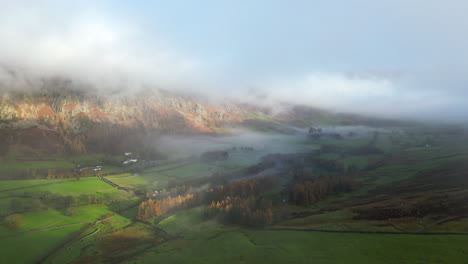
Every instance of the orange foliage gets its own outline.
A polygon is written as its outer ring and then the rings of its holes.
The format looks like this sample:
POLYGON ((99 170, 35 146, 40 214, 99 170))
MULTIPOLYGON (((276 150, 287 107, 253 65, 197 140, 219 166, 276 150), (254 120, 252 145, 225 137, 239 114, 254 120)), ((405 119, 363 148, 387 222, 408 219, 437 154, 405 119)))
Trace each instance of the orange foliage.
POLYGON ((183 196, 180 195, 173 197, 170 196, 159 200, 155 200, 149 199, 140 203, 139 209, 137 213, 137 219, 142 221, 165 214, 171 211, 181 208, 190 206, 195 203, 195 194, 187 194, 183 196))

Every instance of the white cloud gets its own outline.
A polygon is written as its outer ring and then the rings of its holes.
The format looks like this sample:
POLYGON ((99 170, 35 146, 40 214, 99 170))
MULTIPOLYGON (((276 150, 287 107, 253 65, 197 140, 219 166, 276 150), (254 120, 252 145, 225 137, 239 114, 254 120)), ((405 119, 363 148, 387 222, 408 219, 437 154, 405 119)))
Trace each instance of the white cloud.
POLYGON ((64 76, 90 82, 101 88, 113 88, 124 85, 127 89, 145 85, 152 85, 168 89, 188 86, 201 85, 201 63, 173 50, 158 36, 146 36, 144 32, 130 22, 121 23, 109 16, 83 10, 71 13, 69 17, 62 19, 54 19, 54 13, 33 4, 27 7, 14 6, 0 11, 0 15, 6 23, 0 23, 0 63, 38 77, 57 76, 64 76))
POLYGON ((409 89, 404 79, 398 79, 386 78, 378 76, 374 77, 370 76, 364 77, 349 76, 342 73, 312 73, 302 77, 286 80, 273 80, 262 84, 261 87, 265 87, 263 93, 268 95, 265 100, 280 102, 294 102, 333 110, 397 118, 421 118, 430 119, 434 117, 433 113, 442 109, 449 104, 457 102, 461 103, 460 98, 456 98, 448 91, 436 89, 409 89))
MULTIPOLYGON (((169 37, 158 31, 157 18, 146 27, 138 17, 113 13, 99 5, 102 1, 81 1, 73 4, 62 1, 1 1, 0 18, 0 64, 39 78, 57 75, 89 82, 104 90, 117 88, 133 90, 143 86, 152 86, 208 95, 217 98, 228 97, 270 105, 276 102, 291 102, 336 110, 394 117, 429 117, 433 116, 465 119, 467 72, 466 31, 468 22, 462 8, 465 4, 449 6, 445 9, 440 8, 441 4, 425 6, 422 0, 407 6, 406 1, 388 1, 383 4, 372 1, 362 1, 364 7, 347 9, 335 3, 323 2, 313 11, 324 15, 320 18, 294 8, 277 10, 261 7, 254 14, 271 14, 260 21, 255 15, 243 17, 236 22, 237 14, 224 20, 222 14, 206 20, 200 19, 210 15, 204 10, 183 13, 188 17, 176 17, 177 29, 198 20, 207 30, 188 27, 186 45, 174 45, 171 41, 185 39, 169 37), (210 57, 191 50, 192 46, 209 50, 210 57), (375 74, 349 74, 344 71, 365 72, 368 68, 375 74), (374 14, 375 23, 360 19, 374 14), (343 11, 348 18, 338 19, 343 11), (327 21, 326 28, 317 22, 327 21), (278 21, 278 15, 285 18, 278 21), (215 30, 208 29, 213 25, 215 30)), ((13 88, 15 83, 8 83, 9 76, 0 69, 0 80, 13 88)), ((173 16, 181 15, 174 8, 173 16)), ((172 29, 166 25, 166 33, 172 29)))

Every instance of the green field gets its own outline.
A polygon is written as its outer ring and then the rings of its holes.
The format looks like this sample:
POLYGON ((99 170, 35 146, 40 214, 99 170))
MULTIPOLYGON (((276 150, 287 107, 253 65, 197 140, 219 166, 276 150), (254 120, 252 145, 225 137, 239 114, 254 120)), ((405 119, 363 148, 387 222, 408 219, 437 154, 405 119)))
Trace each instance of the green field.
POLYGON ((174 235, 180 232, 182 232, 194 225, 203 220, 203 213, 204 207, 200 207, 196 208, 193 208, 170 216, 164 219, 156 225, 161 228, 167 232, 174 235))
POLYGON ((76 179, 72 178, 70 179, 60 179, 40 180, 16 180, 1 181, 0 191, 19 188, 30 187, 37 185, 42 185, 50 183, 59 183, 76 180, 76 179))
MULTIPOLYGON (((33 263, 85 226, 92 225, 85 232, 53 253, 45 263, 269 263, 468 263, 468 252, 464 248, 468 241, 468 235, 426 235, 341 233, 283 230, 265 230, 230 224, 219 218, 205 218, 205 209, 210 205, 204 202, 170 211, 163 215, 146 220, 137 219, 138 203, 150 197, 146 190, 164 190, 164 196, 175 186, 181 185, 192 179, 208 178, 218 172, 227 175, 240 172, 244 168, 256 164, 266 155, 272 153, 316 153, 321 159, 339 161, 347 167, 353 165, 358 169, 352 173, 331 171, 316 168, 313 163, 303 165, 312 176, 344 173, 346 177, 355 177, 355 188, 348 192, 331 195, 315 202, 309 206, 299 206, 279 199, 287 196, 284 191, 294 173, 288 172, 280 175, 282 183, 254 199, 272 198, 278 206, 277 210, 285 209, 288 213, 287 217, 278 219, 267 228, 306 229, 348 231, 402 232, 402 228, 412 231, 427 226, 429 232, 463 232, 468 230, 468 217, 444 220, 445 215, 431 215, 423 217, 410 216, 384 220, 356 219, 362 206, 378 207, 404 203, 407 194, 378 200, 380 193, 372 192, 377 189, 390 190, 395 186, 402 186, 422 173, 468 159, 468 141, 458 142, 445 137, 439 138, 437 146, 424 147, 425 137, 402 135, 397 144, 391 134, 380 134, 372 144, 383 152, 376 154, 353 155, 351 150, 370 144, 370 137, 310 140, 306 137, 278 136, 269 132, 269 138, 253 151, 232 150, 227 160, 204 162, 194 159, 181 161, 168 159, 166 164, 136 172, 127 168, 103 164, 105 178, 120 186, 131 189, 127 192, 116 188, 96 177, 65 179, 0 181, 0 209, 3 218, 14 212, 14 204, 30 205, 39 193, 50 192, 56 198, 73 196, 73 208, 51 207, 29 208, 20 213, 22 224, 16 229, 9 227, 5 223, 0 225, 0 244, 5 252, 0 259, 1 263, 33 263), (324 145, 336 145, 338 150, 327 152, 317 152, 324 145), (306 215, 298 217, 292 217, 297 211, 306 215), (110 216, 102 221, 96 221, 106 216, 110 216), (130 209, 120 213, 125 207, 130 209)), ((74 156, 62 161, 9 161, 0 165, 0 171, 29 168, 71 168, 74 162, 91 166, 98 164, 106 157, 102 154, 74 156)), ((232 145, 216 142, 221 149, 232 145)), ((202 190, 208 189, 207 184, 202 180, 202 190)))
POLYGON ((0 239, 0 245, 2 248, 2 253, 0 257, 0 261, 3 263, 34 263, 53 247, 63 241, 66 237, 71 235, 85 225, 75 225, 56 229, 43 231, 39 231, 26 234, 23 235, 0 239))
POLYGON ((111 186, 96 178, 84 178, 78 181, 66 181, 62 183, 48 185, 36 186, 31 186, 31 188, 23 189, 13 192, 22 193, 26 193, 24 192, 30 193, 48 191, 52 193, 64 195, 76 195, 85 193, 94 192, 100 191, 113 188, 111 186))
POLYGON ((260 231, 225 227, 204 223, 191 229, 180 237, 169 243, 165 243, 130 261, 127 263, 152 263, 156 260, 166 263, 409 263, 465 263, 468 259, 468 252, 465 251, 464 246, 468 241, 468 236, 433 236, 399 235, 349 234, 291 231, 260 231))

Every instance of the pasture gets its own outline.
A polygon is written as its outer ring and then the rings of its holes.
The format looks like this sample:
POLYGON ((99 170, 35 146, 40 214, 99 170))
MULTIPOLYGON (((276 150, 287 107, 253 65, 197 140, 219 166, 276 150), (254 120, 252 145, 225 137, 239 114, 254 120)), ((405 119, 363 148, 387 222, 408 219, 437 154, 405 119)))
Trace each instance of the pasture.
POLYGON ((428 236, 406 235, 356 234, 348 234, 313 232, 295 231, 271 231, 243 229, 232 227, 223 227, 207 222, 193 227, 173 241, 159 245, 142 255, 136 257, 126 263, 152 263, 156 260, 166 263, 323 263, 346 263, 463 263, 468 260, 468 252, 465 251, 464 246, 468 241, 468 236, 428 236))
MULTIPOLYGON (((199 145, 211 143, 204 148, 230 149, 227 160, 201 161, 195 158, 180 161, 178 155, 169 155, 170 159, 158 166, 136 173, 123 167, 104 164, 104 178, 131 190, 128 194, 95 177, 64 179, 34 179, 0 181, 0 209, 3 217, 14 212, 13 207, 21 204, 26 208, 21 213, 21 224, 16 230, 0 224, 0 246, 6 250, 0 261, 5 262, 33 263, 56 246, 86 226, 93 224, 87 230, 52 254, 46 261, 50 263, 94 262, 151 263, 157 262, 168 263, 336 263, 398 263, 463 263, 468 261, 468 254, 463 247, 468 241, 468 236, 436 235, 335 233, 284 230, 266 230, 222 224, 215 219, 207 220, 204 215, 206 204, 196 204, 193 208, 179 209, 145 222, 135 220, 138 206, 130 207, 149 196, 139 190, 156 190, 183 184, 192 179, 207 178, 218 172, 228 175, 259 162, 263 156, 272 153, 314 153, 322 159, 338 161, 347 166, 354 165, 358 170, 345 174, 356 179, 356 188, 348 192, 329 196, 309 206, 299 206, 282 201, 282 209, 288 210, 289 216, 274 223, 270 228, 302 229, 307 228, 342 231, 356 230, 394 232, 421 230, 435 232, 458 232, 467 230, 467 217, 445 222, 443 216, 432 215, 423 217, 408 216, 382 221, 363 217, 369 208, 391 206, 410 196, 403 192, 405 184, 414 183, 425 173, 438 168, 442 174, 449 164, 468 160, 468 143, 442 137, 434 141, 434 145, 426 146, 427 137, 402 133, 397 135, 382 133, 372 141, 370 137, 353 137, 341 139, 311 139, 306 137, 278 136, 271 134, 262 141, 253 140, 254 150, 238 148, 240 143, 229 144, 222 139, 194 142, 199 145), (57 197, 72 197, 73 208, 40 207, 36 209, 25 206, 37 201, 36 194, 49 192, 57 197), (371 144, 382 151, 378 153, 357 154, 355 150, 371 144), (333 152, 317 152, 324 145, 336 146, 333 152)), ((100 153, 70 157, 65 160, 11 160, 0 165, 0 173, 23 168, 31 169, 70 168, 76 163, 92 166, 101 164, 106 157, 100 153)), ((291 176, 287 173, 281 177, 285 184, 263 195, 274 200, 284 194, 283 190, 291 176)), ((310 163, 304 167, 312 174, 323 174, 310 163)), ((182 142, 179 150, 188 155, 192 151, 182 142)), ((418 199, 428 198, 431 190, 426 193, 416 195, 418 199)), ((450 171, 455 177, 462 172, 450 171)))

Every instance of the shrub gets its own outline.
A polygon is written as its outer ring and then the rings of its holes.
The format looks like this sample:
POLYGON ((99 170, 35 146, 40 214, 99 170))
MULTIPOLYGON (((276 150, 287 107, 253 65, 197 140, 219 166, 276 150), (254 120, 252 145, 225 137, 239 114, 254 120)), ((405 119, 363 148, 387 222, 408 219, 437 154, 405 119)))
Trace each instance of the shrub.
POLYGON ((24 225, 24 221, 22 219, 22 215, 20 214, 13 214, 6 216, 4 219, 4 224, 11 229, 17 229, 24 225))

